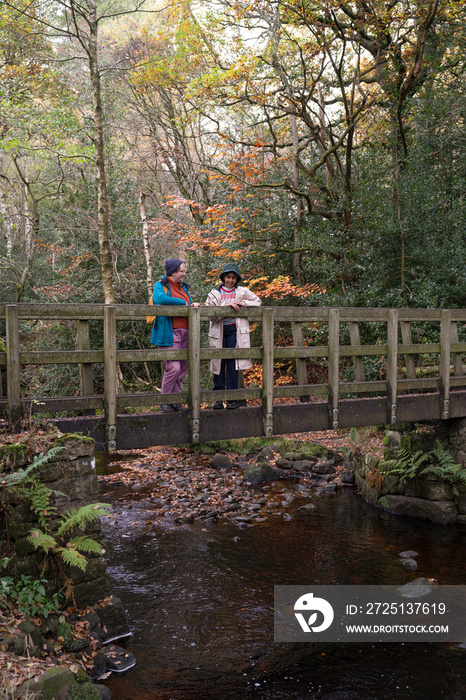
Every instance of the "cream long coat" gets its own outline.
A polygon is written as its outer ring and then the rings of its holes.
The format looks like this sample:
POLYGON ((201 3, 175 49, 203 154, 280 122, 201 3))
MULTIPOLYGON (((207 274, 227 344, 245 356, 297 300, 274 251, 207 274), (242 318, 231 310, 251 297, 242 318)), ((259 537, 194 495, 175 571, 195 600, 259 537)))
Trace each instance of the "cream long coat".
MULTIPOLYGON (((223 347, 223 318, 215 317, 210 318, 209 337, 210 347, 215 349, 223 347)), ((249 322, 247 318, 242 318, 236 317, 237 339, 236 348, 250 348, 249 322)), ((261 306, 261 300, 255 294, 245 287, 239 286, 236 289, 236 294, 235 301, 244 306, 261 306)), ((222 303, 222 296, 218 288, 214 288, 208 295, 205 306, 225 306, 228 304, 222 303)), ((249 369, 252 365, 251 359, 235 359, 235 369, 240 370, 249 369)), ((210 365, 211 374, 220 374, 221 366, 221 359, 212 359, 210 365)), ((232 308, 232 317, 235 312, 232 308)))

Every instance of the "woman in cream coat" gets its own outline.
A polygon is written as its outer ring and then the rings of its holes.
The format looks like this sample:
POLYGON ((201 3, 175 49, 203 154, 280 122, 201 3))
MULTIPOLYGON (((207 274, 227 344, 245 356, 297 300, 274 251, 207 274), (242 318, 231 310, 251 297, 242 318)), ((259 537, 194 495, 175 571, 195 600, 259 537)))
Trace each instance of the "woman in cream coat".
MULTIPOLYGON (((236 310, 244 306, 261 306, 261 300, 255 294, 245 287, 239 286, 242 277, 236 264, 232 263, 225 265, 220 275, 222 283, 212 290, 207 297, 206 306, 230 306, 236 310)), ((247 318, 231 317, 225 318, 214 317, 210 318, 209 336, 210 348, 250 348, 249 322, 247 318)), ((214 378, 214 390, 233 390, 238 388, 239 370, 249 369, 252 365, 251 359, 212 359, 210 368, 214 378)), ((238 401, 227 401, 227 409, 237 409, 238 401)), ((215 401, 213 409, 224 409, 223 401, 215 401)))

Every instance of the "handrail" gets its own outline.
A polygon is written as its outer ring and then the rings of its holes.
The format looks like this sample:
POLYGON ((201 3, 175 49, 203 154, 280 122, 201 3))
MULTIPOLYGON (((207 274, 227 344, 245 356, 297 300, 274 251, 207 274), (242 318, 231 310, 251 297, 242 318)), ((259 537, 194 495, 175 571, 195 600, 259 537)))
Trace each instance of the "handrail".
POLYGON ((115 442, 118 409, 158 405, 175 401, 188 403, 191 441, 199 440, 199 428, 202 417, 201 404, 218 399, 260 399, 262 403, 263 435, 272 435, 274 430, 274 398, 294 397, 305 403, 312 396, 326 396, 331 425, 335 430, 339 425, 339 407, 343 396, 350 393, 360 396, 377 393, 385 395, 387 404, 387 423, 396 423, 399 393, 427 390, 436 391, 440 404, 440 418, 447 419, 450 415, 450 395, 452 390, 466 389, 466 379, 461 354, 466 352, 466 342, 458 341, 458 323, 466 323, 466 309, 325 308, 321 307, 248 307, 235 312, 230 309, 206 307, 177 307, 138 305, 1 303, 0 320, 5 319, 6 352, 0 352, 0 382, 2 369, 6 371, 6 396, 0 384, 0 410, 6 414, 13 430, 24 412, 92 411, 101 410, 105 415, 109 450, 115 442), (150 362, 168 359, 189 359, 188 391, 176 395, 148 394, 117 394, 118 365, 127 362, 150 362), (145 317, 155 313, 161 316, 189 316, 189 350, 145 349, 117 349, 117 323, 123 321, 142 321, 141 330, 149 345, 150 327, 145 324, 145 317), (80 395, 72 397, 47 397, 23 398, 21 394, 21 366, 45 364, 78 364, 80 371, 80 395), (249 358, 262 361, 262 386, 222 392, 201 389, 200 362, 221 358, 249 358), (226 317, 232 314, 262 323, 262 346, 248 349, 212 349, 201 346, 201 327, 211 316, 226 317), (40 322, 55 320, 76 321, 76 350, 28 350, 21 347, 21 322, 31 320, 40 322), (296 360, 297 385, 283 387, 274 385, 274 362, 286 358, 296 360), (434 322, 439 324, 439 342, 412 343, 411 326, 412 322, 434 322), (326 384, 308 383, 306 361, 310 358, 322 358, 327 364, 328 376, 326 384), (435 354, 439 355, 437 375, 433 377, 418 376, 414 363, 414 355, 435 354), (376 381, 365 380, 363 357, 384 357, 385 376, 376 381), (328 323, 328 344, 316 346, 304 333, 303 324, 321 324, 328 323), (377 323, 381 344, 364 345, 360 339, 360 323, 377 323), (293 346, 279 347, 274 344, 274 328, 282 323, 291 323, 293 346), (103 348, 90 349, 89 321, 102 321, 104 339, 103 348), (92 364, 102 363, 104 367, 104 394, 95 394, 92 379, 92 364), (354 381, 341 381, 341 361, 353 359, 354 381), (351 344, 341 345, 341 324, 347 324, 351 344), (399 377, 401 360, 405 367, 406 378, 399 377))

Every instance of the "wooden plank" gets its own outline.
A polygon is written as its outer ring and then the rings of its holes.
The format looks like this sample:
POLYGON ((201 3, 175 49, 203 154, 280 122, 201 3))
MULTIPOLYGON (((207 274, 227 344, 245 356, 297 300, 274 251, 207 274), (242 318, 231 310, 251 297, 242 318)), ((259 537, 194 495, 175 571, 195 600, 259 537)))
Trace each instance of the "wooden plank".
MULTIPOLYGON (((307 385, 308 383, 306 360, 301 356, 296 358, 296 369, 298 385, 307 385)), ((291 322, 293 342, 294 347, 299 349, 304 348, 303 334, 302 329, 302 323, 291 322)), ((309 395, 300 395, 300 402, 305 403, 310 401, 309 395)))
POLYGON ((328 339, 329 347, 328 370, 328 395, 330 415, 330 422, 333 429, 337 429, 339 424, 338 408, 339 400, 339 331, 340 313, 338 309, 329 309, 328 339))
POLYGON ((141 407, 156 406, 173 402, 175 396, 178 403, 188 403, 188 392, 182 392, 174 394, 165 394, 149 392, 148 393, 128 394, 117 394, 117 409, 132 407, 141 407))
POLYGON ((189 367, 189 374, 188 378, 189 384, 189 400, 191 431, 191 438, 193 443, 199 442, 200 434, 200 335, 200 317, 199 308, 190 306, 189 309, 189 345, 188 349, 189 367))
POLYGON ((223 358, 228 359, 256 359, 262 360, 262 348, 221 348, 217 349, 207 348, 200 348, 200 360, 206 360, 223 358))
POLYGON ((231 400, 244 401, 247 399, 262 399, 262 390, 259 388, 246 388, 248 389, 226 390, 222 391, 218 390, 203 390, 200 392, 201 402, 211 403, 217 400, 231 400))
POLYGON ((287 386, 282 386, 274 387, 274 397, 299 397, 305 390, 315 396, 322 396, 326 398, 328 397, 328 384, 320 384, 318 385, 307 385, 301 386, 297 385, 287 386))
POLYGON ((108 451, 114 451, 116 448, 116 409, 117 405, 116 400, 117 379, 116 326, 116 307, 108 305, 104 309, 104 390, 106 417, 106 422, 108 445, 108 451))
POLYGON ((275 347, 274 354, 275 359, 296 359, 297 357, 308 358, 324 358, 328 357, 328 346, 307 346, 302 348, 286 347, 275 347))
POLYGON ((38 397, 33 400, 25 398, 22 402, 26 412, 34 414, 42 413, 59 412, 83 411, 88 415, 95 415, 95 409, 104 409, 104 398, 101 396, 74 396, 72 397, 63 396, 59 397, 38 397))
MULTIPOLYGON (((103 319, 104 304, 47 304, 21 303, 17 305, 20 319, 103 319)), ((277 321, 328 321, 328 309, 323 307, 278 307, 274 307, 277 321)), ((369 322, 387 321, 388 308, 349 307, 340 309, 340 321, 369 322)), ((145 320, 145 316, 154 313, 154 308, 146 304, 126 304, 117 306, 117 320, 145 320)), ((441 321, 441 309, 399 309, 399 319, 405 321, 441 321)), ((250 318, 261 319, 261 308, 250 307, 246 310, 241 310, 238 315, 244 315, 250 318)), ((466 321, 466 309, 451 309, 452 321, 466 321)), ((174 315, 173 308, 162 306, 156 310, 159 315, 174 315)), ((207 319, 211 313, 211 309, 207 307, 200 307, 201 319, 207 319)), ((180 307, 176 312, 177 316, 188 316, 188 309, 180 307)), ((6 304, 0 304, 0 317, 5 317, 6 304)), ((225 310, 218 310, 220 316, 225 310)))
POLYGON ((421 389, 429 389, 438 390, 440 381, 438 377, 425 377, 409 380, 400 380, 399 378, 397 383, 400 390, 406 391, 411 390, 418 391, 421 389))
POLYGON ((160 349, 134 350, 117 350, 117 363, 132 362, 145 362, 150 361, 177 360, 188 359, 188 350, 173 350, 165 348, 160 349))
POLYGON ((442 310, 441 315, 440 342, 441 347, 439 367, 440 379, 440 407, 442 420, 449 417, 450 381, 450 346, 452 330, 451 329, 451 312, 448 310, 442 310))
POLYGON ((386 381, 365 381, 363 382, 340 382, 339 389, 340 396, 341 396, 347 393, 356 393, 361 394, 374 393, 378 392, 385 395, 386 393, 386 381))
POLYGON ((409 354, 440 354, 440 343, 411 344, 403 344, 398 345, 398 353, 406 355, 409 354))
POLYGON ((7 379, 8 421, 11 432, 18 432, 21 428, 21 399, 19 350, 20 346, 18 309, 16 304, 6 305, 5 313, 6 315, 6 335, 7 367, 6 371, 7 379))
POLYGON ((274 377, 274 309, 266 306, 263 310, 263 408, 263 415, 264 435, 273 435, 273 399, 274 377))
POLYGON ((387 327, 387 388, 388 416, 387 422, 393 424, 397 421, 396 415, 397 405, 397 371, 398 349, 398 310, 394 309, 390 309, 388 314, 387 327))
POLYGON ((20 352, 20 365, 27 365, 68 364, 93 363, 102 363, 104 360, 104 354, 103 350, 69 350, 67 351, 34 351, 20 352))

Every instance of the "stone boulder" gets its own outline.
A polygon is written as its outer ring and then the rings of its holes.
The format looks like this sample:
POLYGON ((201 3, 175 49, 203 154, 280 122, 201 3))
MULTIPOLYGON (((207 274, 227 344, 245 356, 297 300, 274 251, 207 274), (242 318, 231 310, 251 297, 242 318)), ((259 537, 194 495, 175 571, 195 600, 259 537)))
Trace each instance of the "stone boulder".
POLYGON ((210 463, 212 468, 219 469, 230 469, 235 465, 233 461, 230 456, 221 453, 217 453, 211 458, 210 463))
POLYGON ((267 446, 262 449, 255 458, 254 462, 259 463, 266 462, 266 463, 270 462, 274 460, 276 456, 272 448, 275 446, 267 446))
POLYGON ((366 500, 373 504, 377 504, 380 497, 380 493, 378 489, 370 485, 370 484, 359 472, 355 472, 355 478, 356 484, 359 490, 362 497, 366 500))
POLYGON ((448 500, 453 499, 453 493, 451 485, 447 482, 434 480, 413 479, 405 482, 404 487, 404 494, 407 496, 422 498, 435 501, 448 500))
POLYGON ((286 474, 286 472, 271 465, 264 462, 260 463, 249 464, 245 467, 244 474, 244 479, 251 484, 254 485, 261 483, 275 481, 286 474))
POLYGON ((315 473, 322 474, 332 474, 336 473, 336 469, 333 461, 328 460, 326 461, 322 461, 318 462, 314 465, 312 469, 315 473))
POLYGON ((386 495, 379 499, 378 505, 383 508, 393 513, 426 519, 439 524, 449 524, 455 522, 458 514, 456 506, 453 501, 432 501, 425 499, 399 495, 386 495))

